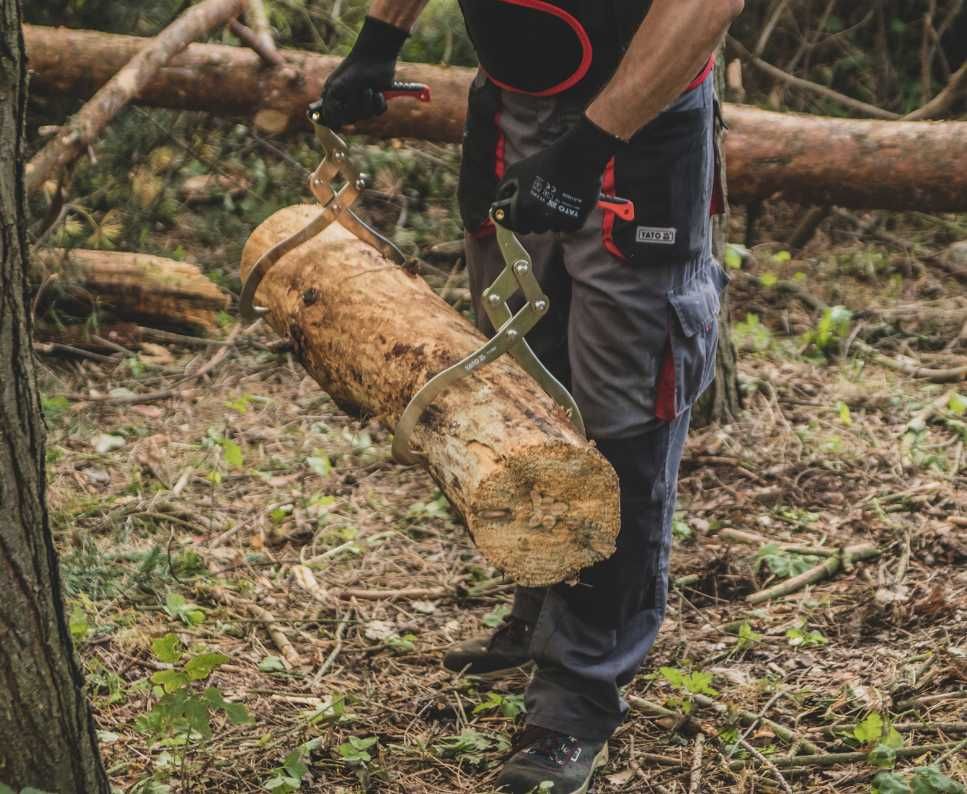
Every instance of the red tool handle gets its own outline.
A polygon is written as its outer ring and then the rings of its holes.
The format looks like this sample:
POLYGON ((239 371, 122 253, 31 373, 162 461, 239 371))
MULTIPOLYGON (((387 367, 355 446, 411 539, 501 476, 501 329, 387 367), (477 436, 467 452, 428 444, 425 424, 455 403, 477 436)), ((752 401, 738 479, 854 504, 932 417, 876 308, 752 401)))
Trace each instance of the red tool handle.
POLYGON ((614 196, 606 195, 602 195, 599 199, 598 204, 603 210, 615 213, 621 220, 628 221, 633 221, 635 217, 635 205, 631 200, 614 196))
POLYGON ((409 98, 416 99, 421 102, 427 103, 431 101, 431 92, 430 87, 424 84, 418 83, 395 82, 391 88, 383 92, 383 97, 388 101, 398 98, 409 98))

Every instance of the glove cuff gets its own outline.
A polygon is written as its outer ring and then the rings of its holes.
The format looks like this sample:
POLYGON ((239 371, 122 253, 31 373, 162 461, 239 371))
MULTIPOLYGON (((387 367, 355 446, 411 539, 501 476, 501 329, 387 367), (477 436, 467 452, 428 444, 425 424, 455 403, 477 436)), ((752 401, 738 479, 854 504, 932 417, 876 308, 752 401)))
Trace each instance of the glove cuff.
POLYGON ((391 24, 373 17, 367 16, 353 47, 353 54, 358 56, 397 59, 410 33, 391 24))
POLYGON ((580 157, 595 164, 603 171, 611 159, 626 142, 600 128, 584 115, 570 132, 571 142, 579 153, 580 157))

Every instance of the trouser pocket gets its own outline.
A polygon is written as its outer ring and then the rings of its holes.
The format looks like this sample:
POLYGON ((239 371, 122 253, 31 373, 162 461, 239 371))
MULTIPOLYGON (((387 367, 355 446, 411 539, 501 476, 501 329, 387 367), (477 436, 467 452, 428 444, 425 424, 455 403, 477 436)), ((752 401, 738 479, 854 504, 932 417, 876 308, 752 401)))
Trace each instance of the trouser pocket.
POLYGON ((480 230, 488 220, 490 207, 495 197, 500 167, 500 148, 502 136, 497 122, 501 105, 500 90, 480 71, 470 87, 468 113, 464 132, 462 157, 458 190, 458 202, 465 229, 472 234, 480 230))
POLYGON ((640 267, 687 263, 702 254, 708 235, 714 164, 713 141, 713 93, 710 79, 688 94, 639 132, 611 163, 605 176, 605 191, 633 200, 637 214, 633 221, 623 221, 609 213, 605 221, 605 246, 614 254, 632 265, 640 267))
POLYGON ((715 375, 715 362, 718 340, 718 318, 721 302, 721 295, 728 282, 728 277, 715 261, 708 263, 698 275, 681 288, 668 294, 669 316, 669 329, 664 361, 659 381, 656 415, 667 421, 679 415, 693 404, 711 384, 715 375))

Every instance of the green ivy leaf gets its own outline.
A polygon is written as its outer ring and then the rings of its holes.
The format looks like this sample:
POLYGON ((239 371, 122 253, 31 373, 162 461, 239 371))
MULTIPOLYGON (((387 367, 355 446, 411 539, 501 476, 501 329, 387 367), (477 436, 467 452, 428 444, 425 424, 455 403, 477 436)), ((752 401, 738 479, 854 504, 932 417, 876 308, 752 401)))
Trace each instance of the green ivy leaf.
POLYGON ((223 654, 216 652, 209 652, 192 657, 184 666, 184 671, 191 681, 195 681, 206 680, 216 668, 228 662, 230 658, 223 654))
POLYGON ((853 729, 853 735, 857 740, 863 744, 870 744, 879 741, 883 735, 884 731, 884 723, 881 715, 876 712, 872 712, 853 729))
POLYGON ((182 657, 182 647, 179 638, 174 633, 168 633, 162 637, 155 639, 152 643, 152 651, 155 657, 160 661, 166 663, 175 663, 182 657))
POLYGON ((232 724, 237 725, 246 724, 253 721, 249 714, 245 705, 240 703, 226 702, 222 709, 228 719, 232 724))
POLYGON ((181 671, 177 670, 163 670, 155 672, 151 675, 150 680, 152 683, 162 687, 166 693, 172 693, 185 686, 189 683, 188 676, 181 671))
POLYGON ((509 614, 511 610, 509 606, 505 604, 499 604, 490 612, 484 615, 482 619, 484 626, 495 629, 501 625, 505 617, 509 614))
POLYGON ((227 438, 222 438, 220 444, 222 448, 224 461, 229 466, 233 468, 241 468, 244 463, 244 457, 240 446, 232 440, 227 438))

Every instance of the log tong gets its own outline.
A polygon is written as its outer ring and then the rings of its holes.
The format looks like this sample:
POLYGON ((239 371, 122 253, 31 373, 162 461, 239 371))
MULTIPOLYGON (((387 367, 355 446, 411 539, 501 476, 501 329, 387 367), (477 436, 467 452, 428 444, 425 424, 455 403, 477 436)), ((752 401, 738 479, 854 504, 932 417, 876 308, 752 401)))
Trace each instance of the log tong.
MULTIPOLYGON (((402 463, 413 464, 420 462, 420 456, 411 449, 410 440, 419 418, 442 391, 507 353, 560 405, 579 434, 586 436, 585 426, 579 409, 572 395, 540 361, 526 341, 525 336, 549 310, 550 302, 534 274, 531 257, 515 234, 500 223, 506 218, 504 208, 496 205, 491 208, 490 217, 495 226, 498 245, 505 262, 505 267, 492 284, 482 294, 482 304, 496 332, 487 343, 456 364, 434 376, 411 400, 397 424, 392 450, 395 458, 402 463), (515 314, 507 303, 518 289, 523 293, 526 302, 515 314)), ((626 199, 602 196, 598 204, 625 220, 634 220, 635 205, 626 199)))
MULTIPOLYGON (((397 246, 362 220, 352 208, 366 185, 366 178, 355 167, 349 157, 348 145, 339 135, 320 123, 323 118, 318 102, 310 106, 307 114, 323 153, 319 166, 308 178, 308 187, 324 210, 305 227, 265 252, 256 262, 243 283, 239 301, 241 317, 250 322, 266 311, 254 305, 256 291, 269 270, 285 255, 319 234, 333 222, 337 221, 356 236, 376 249, 388 259, 401 266, 406 263, 406 257, 397 246)), ((387 101, 399 98, 410 98, 429 103, 431 97, 430 88, 423 84, 398 82, 382 94, 387 101)))

